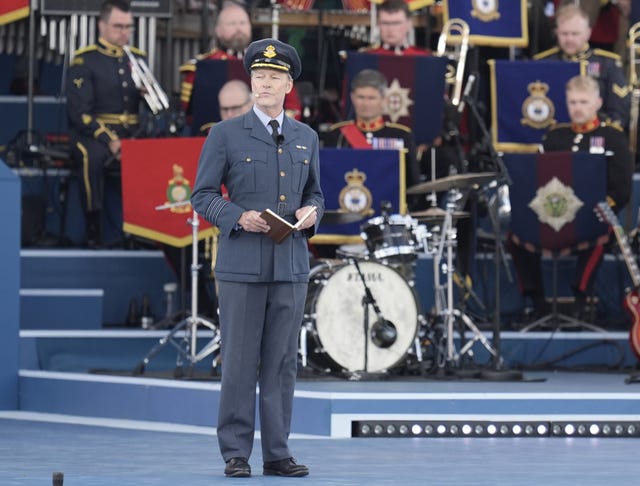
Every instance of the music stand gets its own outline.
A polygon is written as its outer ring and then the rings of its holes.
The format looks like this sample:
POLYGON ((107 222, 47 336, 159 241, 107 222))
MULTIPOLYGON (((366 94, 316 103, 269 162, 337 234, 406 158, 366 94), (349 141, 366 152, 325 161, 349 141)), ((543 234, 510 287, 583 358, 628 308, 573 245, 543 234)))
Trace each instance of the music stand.
POLYGON ((511 232, 513 241, 533 252, 551 255, 553 261, 552 284, 552 304, 551 313, 527 325, 520 332, 525 332, 541 326, 556 329, 582 327, 595 331, 604 332, 602 328, 558 312, 558 257, 594 243, 607 234, 607 226, 599 221, 592 210, 597 203, 606 200, 606 161, 604 155, 579 152, 550 152, 539 154, 506 154, 504 160, 513 181, 511 196, 511 232))

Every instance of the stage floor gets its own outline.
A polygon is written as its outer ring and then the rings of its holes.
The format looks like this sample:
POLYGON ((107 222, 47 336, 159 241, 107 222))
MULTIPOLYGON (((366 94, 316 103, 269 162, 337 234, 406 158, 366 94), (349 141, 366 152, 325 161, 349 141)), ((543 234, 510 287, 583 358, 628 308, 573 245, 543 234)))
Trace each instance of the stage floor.
MULTIPOLYGON (((545 484, 635 484, 640 473, 640 464, 632 453, 640 437, 486 437, 439 437, 359 438, 293 434, 291 440, 292 450, 297 459, 310 467, 311 476, 300 480, 262 477, 259 433, 251 461, 254 472, 251 484, 315 484, 319 485, 424 484, 545 484)), ((219 455, 214 427, 141 420, 129 420, 27 411, 0 411, 0 468, 3 485, 31 485, 50 484, 52 472, 60 471, 65 474, 65 485, 209 485, 224 482, 223 462, 219 455)), ((555 372, 526 372, 522 381, 489 381, 474 379, 423 379, 372 381, 316 380, 303 379, 298 382, 294 415, 303 418, 305 400, 325 399, 338 415, 349 416, 350 420, 391 418, 512 420, 517 418, 575 421, 590 419, 640 421, 640 383, 625 383, 629 375, 621 373, 555 372), (410 413, 413 406, 424 413, 410 413)), ((180 381, 184 401, 172 404, 188 416, 194 404, 188 400, 188 382, 180 381)), ((114 377, 113 380, 133 380, 142 384, 168 380, 114 377)), ((193 387, 216 388, 219 384, 197 381, 193 387)))

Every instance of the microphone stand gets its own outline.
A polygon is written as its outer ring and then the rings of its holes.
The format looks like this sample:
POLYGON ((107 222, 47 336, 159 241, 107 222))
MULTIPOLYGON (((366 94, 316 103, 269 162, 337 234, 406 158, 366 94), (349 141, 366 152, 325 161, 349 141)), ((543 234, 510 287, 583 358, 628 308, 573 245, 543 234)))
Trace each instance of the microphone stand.
MULTIPOLYGON (((492 360, 492 370, 481 371, 481 375, 488 379, 511 380, 523 380, 522 372, 515 370, 505 370, 501 353, 500 332, 501 328, 500 315, 501 304, 500 299, 500 256, 504 256, 504 250, 502 246, 500 227, 497 223, 497 217, 491 214, 492 223, 495 239, 495 252, 494 256, 495 272, 495 308, 493 318, 493 335, 492 340, 495 353, 492 360)), ((481 133, 481 148, 488 150, 490 158, 496 168, 498 185, 504 184, 511 186, 512 182, 507 169, 502 159, 493 146, 490 134, 483 119, 478 111, 475 101, 470 95, 464 95, 463 99, 473 116, 481 133)))
MULTIPOLYGON (((362 302, 364 313, 364 365, 363 374, 356 372, 352 373, 351 380, 359 380, 367 376, 372 377, 373 374, 368 373, 368 353, 369 331, 369 305, 372 306, 378 319, 375 325, 384 328, 382 329, 386 334, 385 339, 379 347, 388 347, 392 345, 397 338, 397 332, 395 326, 384 318, 370 289, 366 282, 364 275, 361 270, 357 260, 354 258, 350 258, 350 262, 354 265, 359 275, 363 285, 365 293, 363 297, 362 302)), ((384 374, 377 374, 374 376, 384 376, 384 374)))

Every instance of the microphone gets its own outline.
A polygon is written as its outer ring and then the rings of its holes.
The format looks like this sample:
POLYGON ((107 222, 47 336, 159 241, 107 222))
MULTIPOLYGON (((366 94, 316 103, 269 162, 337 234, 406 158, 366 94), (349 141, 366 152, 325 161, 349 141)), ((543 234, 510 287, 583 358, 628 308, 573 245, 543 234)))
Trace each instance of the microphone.
POLYGON ((385 319, 380 315, 378 319, 373 325, 370 332, 373 344, 380 348, 388 348, 396 342, 397 338, 397 330, 394 324, 390 321, 385 319))
POLYGON ((64 478, 64 474, 61 472, 54 472, 52 476, 52 485, 55 486, 63 486, 64 478))
POLYGON ((465 99, 469 98, 474 83, 476 78, 474 74, 470 74, 467 79, 467 83, 466 83, 463 95, 459 103, 458 108, 458 113, 462 113, 464 109, 465 103, 465 99))
POLYGON ((284 135, 280 133, 280 134, 277 135, 277 145, 282 145, 280 144, 284 143, 285 138, 284 135))

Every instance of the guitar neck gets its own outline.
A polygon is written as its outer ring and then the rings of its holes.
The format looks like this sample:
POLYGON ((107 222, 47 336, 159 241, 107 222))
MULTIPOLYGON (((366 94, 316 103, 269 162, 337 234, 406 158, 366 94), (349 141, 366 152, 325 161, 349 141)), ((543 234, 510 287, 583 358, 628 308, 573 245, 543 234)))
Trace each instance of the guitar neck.
POLYGON ((623 256, 634 286, 636 288, 640 288, 640 271, 624 230, 622 226, 618 224, 612 227, 616 237, 617 242, 623 256))

